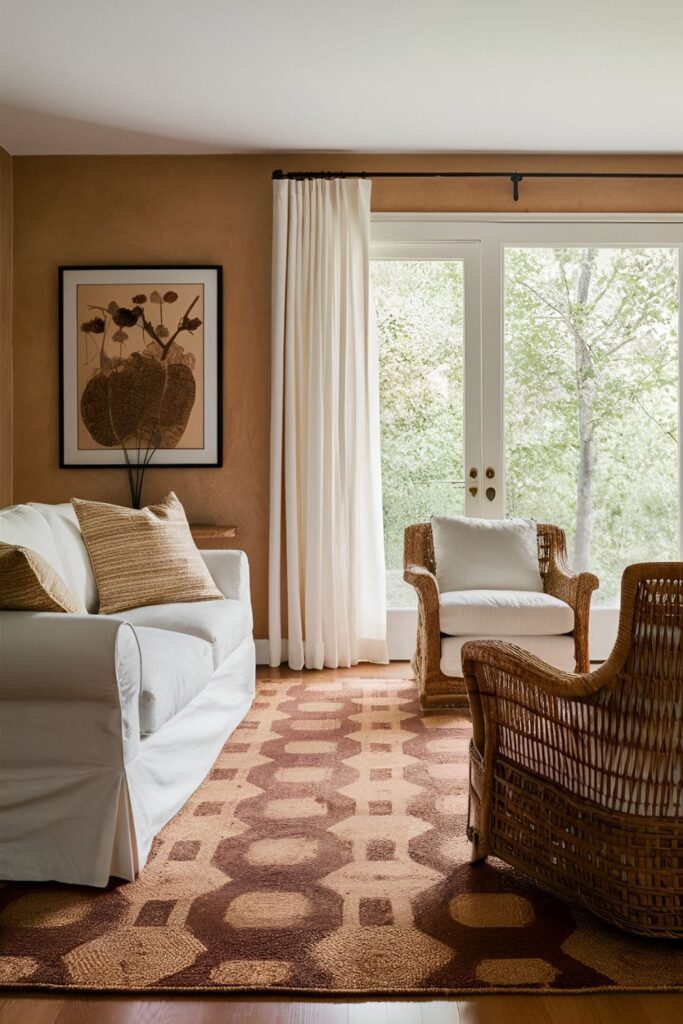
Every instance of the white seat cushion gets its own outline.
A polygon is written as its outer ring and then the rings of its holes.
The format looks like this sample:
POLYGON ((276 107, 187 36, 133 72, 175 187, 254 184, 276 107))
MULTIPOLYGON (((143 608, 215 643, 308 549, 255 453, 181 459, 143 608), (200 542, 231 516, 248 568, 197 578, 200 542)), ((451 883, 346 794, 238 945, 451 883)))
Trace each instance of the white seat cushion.
POLYGON ((214 669, 218 667, 240 644, 251 632, 251 609, 241 601, 225 599, 221 600, 145 606, 116 613, 110 617, 129 622, 136 626, 145 626, 160 630, 169 630, 200 638, 211 645, 214 669))
POLYGON ((480 590, 460 590, 440 594, 440 622, 441 632, 453 636, 487 636, 506 637, 529 636, 554 636, 571 632, 574 627, 574 612, 566 603, 548 594, 529 591, 480 590))
POLYGON ((90 614, 97 612, 99 605, 99 596, 94 574, 85 543, 82 537, 76 512, 70 502, 56 505, 40 503, 32 503, 30 507, 40 513, 50 530, 61 561, 62 574, 65 581, 90 614))
POLYGON ((214 671, 211 645, 207 641, 182 633, 170 633, 166 630, 136 626, 135 631, 140 646, 142 665, 139 711, 141 736, 154 733, 186 706, 209 683, 214 671))
MULTIPOLYGON (((574 637, 565 635, 562 636, 517 636, 513 639, 499 636, 487 637, 512 643, 533 654, 554 667, 566 672, 575 672, 574 637)), ((464 644, 470 640, 483 640, 481 636, 464 636, 460 637, 446 637, 442 639, 440 669, 446 675, 452 677, 462 677, 461 651, 464 644)))
POLYGON ((529 519, 490 520, 478 519, 461 516, 431 516, 431 522, 437 580, 440 591, 491 589, 543 592, 543 583, 539 568, 537 532, 536 524, 529 519))

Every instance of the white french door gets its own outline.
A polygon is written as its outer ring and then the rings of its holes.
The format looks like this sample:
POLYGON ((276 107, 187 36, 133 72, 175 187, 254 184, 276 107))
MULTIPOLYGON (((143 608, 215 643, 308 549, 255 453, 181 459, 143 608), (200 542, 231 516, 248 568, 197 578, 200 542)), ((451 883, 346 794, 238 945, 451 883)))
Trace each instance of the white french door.
POLYGON ((409 523, 422 521, 433 513, 483 515, 479 464, 481 460, 481 294, 480 245, 474 241, 458 244, 406 243, 374 244, 371 274, 379 340, 381 440, 388 608, 392 611, 416 606, 414 590, 403 582, 403 529, 409 523))
POLYGON ((440 511, 487 517, 522 516, 559 523, 566 531, 576 567, 596 571, 602 582, 594 604, 592 652, 597 659, 608 654, 616 624, 620 577, 625 565, 638 560, 678 558, 683 550, 682 380, 683 376, 683 217, 674 215, 659 218, 473 217, 439 215, 377 215, 373 221, 373 275, 378 302, 386 549, 387 553, 390 656, 409 657, 414 639, 414 600, 400 580, 400 528, 440 511))

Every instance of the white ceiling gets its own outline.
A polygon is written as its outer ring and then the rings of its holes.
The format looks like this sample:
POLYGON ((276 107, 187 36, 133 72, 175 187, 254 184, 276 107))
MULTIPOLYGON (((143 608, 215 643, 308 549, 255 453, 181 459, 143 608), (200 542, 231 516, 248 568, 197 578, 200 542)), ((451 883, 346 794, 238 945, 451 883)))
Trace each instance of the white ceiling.
POLYGON ((683 0, 277 0, 0 0, 0 143, 13 154, 258 152, 262 151, 483 152, 683 152, 683 0))

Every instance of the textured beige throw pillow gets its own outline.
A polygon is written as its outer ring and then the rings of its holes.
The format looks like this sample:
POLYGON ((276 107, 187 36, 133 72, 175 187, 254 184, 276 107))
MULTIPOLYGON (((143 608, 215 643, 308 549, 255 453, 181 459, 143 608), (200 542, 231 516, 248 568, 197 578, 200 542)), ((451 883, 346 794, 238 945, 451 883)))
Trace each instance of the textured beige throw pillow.
POLYGON ((41 555, 27 547, 0 543, 0 609, 10 610, 86 613, 78 600, 59 575, 41 555))
POLYGON ((148 605, 203 601, 224 598, 216 586, 193 540, 182 504, 171 491, 157 503, 140 510, 98 502, 72 499, 91 561, 99 592, 101 615, 148 605))

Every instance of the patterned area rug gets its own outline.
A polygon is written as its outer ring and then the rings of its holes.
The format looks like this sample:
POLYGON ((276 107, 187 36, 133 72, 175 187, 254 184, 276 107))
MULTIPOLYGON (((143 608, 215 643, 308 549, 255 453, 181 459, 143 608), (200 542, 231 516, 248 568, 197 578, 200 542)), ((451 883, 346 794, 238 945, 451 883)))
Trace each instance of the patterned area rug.
POLYGON ((346 679, 341 682, 261 681, 253 710, 222 751, 208 779, 158 837, 149 863, 136 882, 113 884, 106 892, 58 885, 8 885, 0 890, 1 982, 10 986, 132 991, 271 990, 328 993, 424 994, 505 991, 669 990, 683 988, 683 951, 671 943, 632 939, 553 897, 498 861, 470 867, 465 832, 470 724, 462 712, 421 716, 414 683, 403 679, 346 679))

